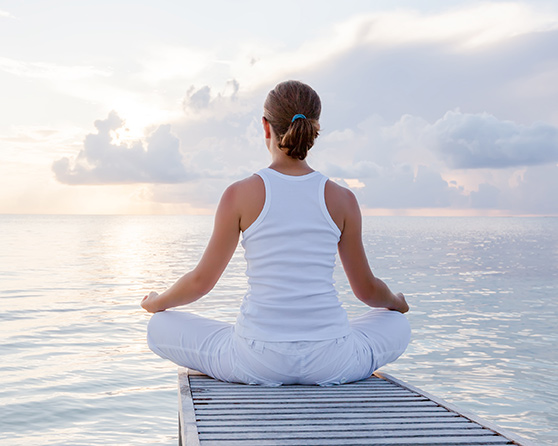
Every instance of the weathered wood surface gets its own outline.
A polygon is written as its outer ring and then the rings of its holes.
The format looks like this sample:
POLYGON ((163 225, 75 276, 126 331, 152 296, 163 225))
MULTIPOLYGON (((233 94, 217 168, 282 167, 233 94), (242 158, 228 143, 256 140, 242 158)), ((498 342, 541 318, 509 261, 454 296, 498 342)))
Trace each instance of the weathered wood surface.
POLYGON ((459 409, 444 401, 388 375, 377 372, 366 380, 355 383, 329 387, 305 386, 262 387, 219 382, 197 372, 179 368, 179 398, 180 444, 185 446, 196 445, 251 445, 255 446, 278 445, 473 445, 516 445, 531 446, 531 443, 459 409))
POLYGON ((179 446, 199 446, 200 442, 199 443, 198 429, 196 423, 196 418, 193 398, 190 386, 189 375, 189 370, 185 368, 179 367, 178 372, 178 386, 179 408, 179 446))

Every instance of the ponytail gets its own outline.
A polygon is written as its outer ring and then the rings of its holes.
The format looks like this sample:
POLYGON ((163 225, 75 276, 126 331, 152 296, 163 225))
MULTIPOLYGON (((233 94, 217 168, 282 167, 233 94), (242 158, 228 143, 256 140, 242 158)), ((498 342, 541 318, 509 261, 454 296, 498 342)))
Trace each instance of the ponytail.
POLYGON ((304 160, 320 131, 319 119, 321 111, 321 101, 316 92, 310 86, 298 81, 287 81, 279 84, 268 94, 264 106, 264 116, 270 124, 278 140, 278 147, 283 150, 291 157, 295 159, 304 160))
POLYGON ((305 159, 310 149, 313 146, 315 138, 319 135, 319 124, 317 120, 313 119, 304 118, 302 119, 295 119, 289 126, 286 133, 282 137, 278 145, 280 149, 285 149, 290 157, 301 160, 305 159))

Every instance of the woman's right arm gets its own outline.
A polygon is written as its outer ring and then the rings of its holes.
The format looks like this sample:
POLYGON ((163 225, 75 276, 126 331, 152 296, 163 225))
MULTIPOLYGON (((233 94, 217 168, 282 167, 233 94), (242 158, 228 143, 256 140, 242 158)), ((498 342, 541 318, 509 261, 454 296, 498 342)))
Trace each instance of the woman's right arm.
POLYGON ((162 293, 151 292, 142 300, 141 305, 146 311, 153 313, 161 311, 174 307, 191 303, 208 293, 215 285, 227 266, 237 246, 240 232, 240 216, 238 203, 243 195, 237 182, 226 189, 217 208, 213 233, 202 257, 197 266, 179 279, 168 289, 162 293))
POLYGON ((370 307, 381 307, 405 313, 410 309, 402 293, 394 294, 384 282, 373 275, 367 259, 362 241, 362 218, 359 206, 356 198, 350 190, 339 187, 337 192, 342 194, 343 217, 342 233, 338 247, 339 255, 351 287, 356 297, 370 307))

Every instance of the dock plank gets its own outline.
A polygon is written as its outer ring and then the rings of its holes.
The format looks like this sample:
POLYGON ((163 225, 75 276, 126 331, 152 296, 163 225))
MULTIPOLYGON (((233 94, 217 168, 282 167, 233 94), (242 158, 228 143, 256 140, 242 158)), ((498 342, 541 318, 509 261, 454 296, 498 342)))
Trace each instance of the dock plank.
POLYGON ((498 438, 494 438, 488 442, 485 438, 472 437, 468 437, 449 441, 444 439, 419 438, 410 440, 408 439, 378 439, 371 443, 370 439, 365 438, 357 439, 348 439, 344 441, 336 439, 305 439, 302 444, 300 439, 288 440, 286 439, 278 441, 273 439, 241 440, 210 441, 203 443, 208 446, 279 446, 328 446, 333 445, 337 446, 344 445, 365 445, 369 446, 384 445, 411 446, 423 445, 454 446, 462 445, 473 446, 482 446, 505 445, 509 443, 498 438))
MULTIPOLYGON (((404 430, 372 430, 368 431, 362 430, 340 431, 335 430, 323 431, 304 431, 300 430, 286 431, 285 430, 270 432, 264 434, 260 431, 248 432, 239 432, 239 433, 223 431, 219 432, 208 432, 200 433, 200 441, 206 440, 250 440, 265 439, 271 435, 274 440, 291 439, 298 439, 302 441, 309 439, 339 439, 343 440, 364 438, 374 441, 380 439, 389 439, 389 438, 408 441, 415 438, 439 438, 447 441, 451 441, 465 437, 493 438, 496 435, 491 431, 481 428, 473 430, 456 429, 444 430, 412 430, 408 429, 404 430)), ((504 444, 510 443, 503 439, 504 444)))
POLYGON ((515 445, 532 446, 530 442, 524 440, 419 389, 386 374, 376 373, 368 379, 355 383, 326 387, 298 385, 294 386, 264 387, 220 382, 197 372, 179 368, 180 422, 180 444, 197 446, 222 445, 264 446, 269 445, 401 445, 515 445))
POLYGON ((384 428, 384 426, 396 429, 412 426, 434 428, 442 428, 460 426, 467 424, 471 421, 457 417, 436 418, 432 417, 413 419, 403 418, 371 420, 363 417, 361 418, 349 418, 340 423, 339 418, 327 418, 307 420, 298 418, 262 420, 263 419, 249 420, 240 420, 242 419, 230 420, 209 421, 202 419, 198 419, 197 425, 206 429, 211 429, 212 427, 231 426, 232 429, 241 428, 258 428, 271 425, 278 426, 295 426, 299 428, 304 428, 309 426, 318 429, 332 425, 339 429, 353 429, 353 426, 361 425, 366 428, 384 428))
MULTIPOLYGON (((339 433, 348 431, 352 432, 356 430, 363 432, 390 432, 395 435, 399 431, 404 430, 406 435, 409 432, 421 431, 421 434, 429 430, 445 430, 447 433, 453 430, 469 429, 473 431, 484 429, 475 423, 468 422, 464 424, 459 422, 453 423, 401 423, 397 424, 367 423, 340 425, 332 422, 327 424, 299 423, 301 424, 279 424, 271 423, 266 426, 281 427, 282 432, 294 432, 298 433, 309 432, 313 433, 322 432, 334 432, 339 433)), ((228 424, 210 426, 204 425, 198 425, 205 434, 226 432, 232 434, 254 432, 260 432, 262 428, 261 424, 246 425, 228 424)))

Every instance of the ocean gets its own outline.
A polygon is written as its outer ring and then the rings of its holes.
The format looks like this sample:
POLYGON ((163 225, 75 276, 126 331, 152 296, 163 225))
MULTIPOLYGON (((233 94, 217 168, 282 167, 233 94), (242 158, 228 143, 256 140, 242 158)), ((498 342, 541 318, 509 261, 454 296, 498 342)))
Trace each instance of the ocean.
MULTIPOLYGON (((149 315, 140 308, 141 298, 150 290, 161 291, 198 262, 212 229, 212 217, 203 216, 27 216, 1 215, 0 224, 0 445, 177 445, 177 404, 176 367, 150 352, 144 338, 149 315)), ((363 234, 365 248, 374 273, 408 297, 413 338, 409 349, 397 362, 381 369, 541 445, 558 444, 558 335, 558 218, 478 218, 364 217, 363 234)), ((246 285, 242 249, 240 245, 220 282, 209 295, 188 307, 190 312, 234 322, 246 285)), ((339 264, 334 274, 341 301, 351 317, 361 314, 367 308, 355 299, 339 264)))

